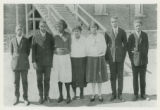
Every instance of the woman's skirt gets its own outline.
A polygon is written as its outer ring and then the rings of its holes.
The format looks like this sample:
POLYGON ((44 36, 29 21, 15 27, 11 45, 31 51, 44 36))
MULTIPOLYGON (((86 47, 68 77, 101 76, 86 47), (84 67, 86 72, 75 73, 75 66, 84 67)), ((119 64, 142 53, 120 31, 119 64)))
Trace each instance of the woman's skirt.
POLYGON ((86 87, 87 83, 86 82, 86 57, 78 58, 73 58, 72 56, 71 60, 72 68, 72 86, 75 87, 86 87))
POLYGON ((58 55, 54 54, 53 61, 53 69, 55 73, 56 74, 58 74, 53 76, 57 76, 58 83, 59 81, 65 83, 70 83, 72 80, 72 75, 71 64, 70 55, 69 54, 65 55, 58 55))
POLYGON ((87 61, 86 72, 86 81, 89 83, 101 83, 105 82, 109 80, 109 77, 107 71, 107 66, 105 61, 105 57, 103 56, 99 56, 101 57, 87 57, 87 61))

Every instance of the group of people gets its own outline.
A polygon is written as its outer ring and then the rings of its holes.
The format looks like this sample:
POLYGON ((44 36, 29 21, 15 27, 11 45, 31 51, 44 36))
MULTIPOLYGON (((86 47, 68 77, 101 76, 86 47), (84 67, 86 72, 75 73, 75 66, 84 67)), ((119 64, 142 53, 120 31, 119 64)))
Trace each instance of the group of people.
POLYGON ((118 22, 118 17, 114 16, 115 17, 111 17, 111 30, 107 32, 103 33, 99 32, 99 25, 93 21, 88 28, 90 33, 86 36, 82 34, 82 30, 81 26, 77 26, 72 30, 72 34, 66 31, 67 27, 67 23, 63 20, 60 20, 56 23, 55 28, 58 32, 54 35, 50 34, 46 29, 46 22, 42 20, 39 24, 39 30, 35 32, 35 33, 32 39, 32 44, 23 34, 23 27, 20 25, 16 26, 16 36, 11 41, 12 69, 14 73, 15 78, 14 82, 15 86, 15 93, 16 99, 14 105, 18 104, 20 95, 19 89, 20 77, 22 78, 23 92, 23 96, 25 105, 29 105, 28 94, 28 81, 27 77, 29 66, 29 61, 28 57, 30 53, 30 48, 32 48, 32 60, 33 66, 36 71, 37 77, 37 85, 39 93, 39 103, 50 102, 49 92, 50 86, 50 74, 57 74, 57 82, 59 90, 59 97, 57 102, 59 103, 64 100, 63 93, 63 84, 65 84, 67 95, 66 100, 65 100, 67 104, 71 102, 70 90, 70 86, 72 86, 74 94, 73 100, 77 99, 76 89, 79 88, 80 92, 79 98, 84 98, 84 89, 90 82, 92 86, 92 94, 90 98, 91 102, 95 101, 96 97, 96 84, 98 87, 98 95, 97 99, 101 102, 103 102, 102 91, 101 93, 102 83, 103 83, 109 80, 109 72, 108 74, 106 63, 110 64, 109 65, 112 94, 110 100, 111 102, 117 98, 122 101, 125 101, 122 96, 123 86, 123 75, 124 63, 127 51, 130 59, 133 73, 133 77, 134 101, 138 100, 139 96, 139 84, 138 80, 140 76, 140 96, 142 99, 146 99, 145 88, 146 84, 145 79, 148 60, 148 50, 149 46, 148 41, 148 37, 146 33, 142 31, 142 22, 139 18, 134 20, 134 25, 135 31, 129 35, 128 41, 126 33, 123 29, 119 27, 118 22))

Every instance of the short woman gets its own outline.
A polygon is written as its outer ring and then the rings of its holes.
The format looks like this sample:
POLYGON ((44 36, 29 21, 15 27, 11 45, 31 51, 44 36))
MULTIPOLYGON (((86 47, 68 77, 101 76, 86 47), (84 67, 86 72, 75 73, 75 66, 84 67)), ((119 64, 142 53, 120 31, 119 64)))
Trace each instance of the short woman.
POLYGON ((98 86, 98 98, 100 102, 103 102, 103 99, 101 93, 101 89, 102 83, 108 81, 107 67, 106 65, 105 58, 104 56, 107 48, 105 40, 104 34, 98 32, 99 27, 97 23, 92 22, 90 26, 90 34, 87 38, 86 45, 87 43, 87 58, 86 75, 86 80, 87 82, 92 84, 92 91, 93 93, 90 100, 91 102, 94 101, 95 101, 95 89, 96 83, 98 86))
POLYGON ((70 33, 66 32, 65 30, 67 27, 67 25, 65 21, 63 20, 59 20, 56 24, 56 29, 58 32, 57 36, 56 34, 55 37, 55 50, 53 60, 53 67, 55 71, 58 75, 58 81, 59 93, 60 95, 58 99, 58 103, 62 102, 63 100, 62 84, 65 83, 67 93, 67 97, 66 102, 67 104, 71 102, 70 91, 70 84, 72 80, 71 63, 70 57, 71 45, 71 37, 70 33))
POLYGON ((72 40, 71 47, 71 55, 72 71, 72 85, 74 93, 74 98, 72 99, 76 99, 76 88, 79 87, 80 87, 80 98, 83 98, 83 88, 86 87, 86 44, 85 46, 86 38, 80 34, 82 30, 80 26, 76 26, 73 30, 72 40))

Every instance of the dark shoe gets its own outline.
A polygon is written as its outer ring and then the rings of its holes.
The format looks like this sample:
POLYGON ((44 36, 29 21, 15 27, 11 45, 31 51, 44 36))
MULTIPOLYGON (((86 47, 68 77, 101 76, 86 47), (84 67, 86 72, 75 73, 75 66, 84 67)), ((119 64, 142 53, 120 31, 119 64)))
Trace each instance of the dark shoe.
POLYGON ((14 101, 13 105, 17 105, 19 102, 19 98, 17 98, 15 102, 14 101))
POLYGON ((82 94, 80 94, 80 99, 84 99, 84 95, 82 94))
POLYGON ((113 94, 110 99, 110 101, 114 101, 116 98, 115 94, 114 96, 113 94))
POLYGON ((31 103, 27 100, 24 100, 25 107, 26 106, 27 106, 31 103))
POLYGON ((66 100, 66 102, 68 105, 71 101, 71 98, 69 96, 66 100))
POLYGON ((63 97, 61 95, 58 99, 58 103, 62 102, 63 101, 63 97))
POLYGON ((103 100, 102 96, 99 96, 98 98, 100 102, 103 102, 103 100))
POLYGON ((138 95, 134 95, 133 99, 131 100, 133 101, 137 101, 138 99, 138 95))
POLYGON ((50 103, 51 101, 50 97, 45 97, 44 102, 46 101, 46 102, 50 103))
POLYGON ((150 101, 150 97, 149 99, 146 95, 141 95, 141 98, 144 100, 150 101))
POLYGON ((120 101, 124 102, 125 101, 122 96, 123 95, 119 95, 118 98, 120 101))
POLYGON ((146 95, 141 95, 141 98, 144 100, 146 100, 146 95))
POLYGON ((76 96, 75 95, 72 99, 73 100, 75 100, 79 97, 76 96))
POLYGON ((96 101, 95 100, 95 95, 90 98, 90 102, 96 101))
POLYGON ((40 98, 39 100, 39 104, 43 104, 43 98, 40 98))

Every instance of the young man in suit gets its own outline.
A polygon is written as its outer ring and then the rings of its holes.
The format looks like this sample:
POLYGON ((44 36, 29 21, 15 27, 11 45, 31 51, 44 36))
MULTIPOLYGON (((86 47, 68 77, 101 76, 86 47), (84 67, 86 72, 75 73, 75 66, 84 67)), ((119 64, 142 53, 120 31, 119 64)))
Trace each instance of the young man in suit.
POLYGON ((118 26, 118 17, 114 16, 115 17, 111 17, 111 24, 112 28, 108 35, 107 33, 106 36, 106 41, 108 48, 106 55, 106 59, 108 59, 109 63, 110 70, 111 76, 111 81, 112 95, 110 100, 113 101, 118 96, 118 99, 122 101, 124 101, 123 96, 122 98, 123 82, 123 74, 124 62, 126 54, 126 50, 127 40, 126 33, 123 29, 118 26), (118 78, 118 91, 116 89, 116 82, 118 78), (116 93, 118 92, 118 94, 116 93))
POLYGON ((19 103, 20 91, 19 93, 20 81, 20 77, 22 78, 23 94, 24 101, 25 105, 29 105, 28 96, 28 83, 27 78, 29 66, 29 62, 28 57, 30 52, 30 48, 28 39, 23 36, 23 27, 21 25, 17 25, 16 28, 16 37, 14 37, 11 41, 11 51, 12 59, 11 63, 12 69, 14 73, 14 80, 15 90, 16 102, 15 100, 14 105, 18 104, 19 103))
POLYGON ((142 31, 142 21, 139 19, 135 19, 134 24, 135 31, 129 36, 128 41, 128 49, 129 57, 131 62, 133 74, 133 82, 134 96, 133 100, 136 101, 138 99, 138 95, 139 87, 138 79, 140 76, 140 86, 141 92, 140 90, 141 96, 142 99, 146 99, 145 91, 146 83, 145 79, 146 77, 146 72, 148 61, 148 51, 149 47, 148 36, 145 32, 142 31))
POLYGON ((46 22, 44 21, 40 21, 39 26, 40 30, 38 30, 35 34, 32 39, 32 61, 34 69, 36 69, 37 79, 38 88, 39 92, 40 100, 39 98, 39 103, 41 104, 45 101, 50 102, 49 94, 50 82, 50 76, 52 65, 53 54, 54 48, 54 39, 52 35, 46 31, 46 22), (43 80, 44 77, 44 82, 43 80))

